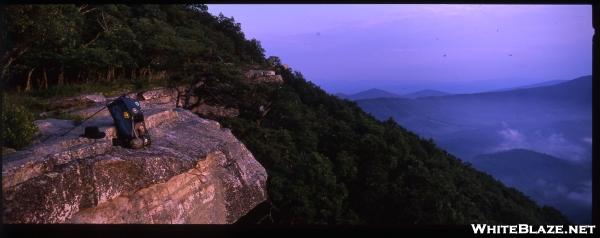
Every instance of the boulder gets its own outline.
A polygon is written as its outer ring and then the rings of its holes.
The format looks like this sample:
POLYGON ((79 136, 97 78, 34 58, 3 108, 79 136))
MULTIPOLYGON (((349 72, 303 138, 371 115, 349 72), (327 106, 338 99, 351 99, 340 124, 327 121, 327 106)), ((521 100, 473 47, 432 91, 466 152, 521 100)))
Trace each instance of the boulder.
POLYGON ((179 97, 179 101, 178 102, 177 107, 181 107, 189 109, 194 107, 194 105, 198 104, 199 101, 200 103, 200 99, 199 97, 194 95, 189 95, 191 96, 183 96, 179 97))
POLYGON ((245 78, 251 82, 262 83, 274 83, 278 84, 283 83, 283 79, 282 79, 281 75, 276 75, 275 71, 269 70, 249 70, 244 74, 245 78))
POLYGON ((187 99, 187 104, 185 105, 194 105, 198 103, 200 99, 199 98, 198 96, 189 96, 187 99))
POLYGON ((250 70, 245 73, 245 77, 249 79, 265 76, 271 76, 276 75, 275 72, 276 71, 268 70, 250 70))
POLYGON ((166 88, 156 88, 156 89, 140 92, 138 95, 138 99, 141 100, 159 99, 164 99, 164 100, 168 99, 173 100, 172 98, 176 97, 177 95, 177 91, 176 89, 166 88))
POLYGON ((193 85, 193 89, 195 89, 200 88, 203 84, 204 86, 204 79, 203 79, 201 80, 200 80, 193 85))
POLYGON ((257 82, 270 83, 274 83, 279 84, 283 83, 283 79, 281 75, 270 75, 268 76, 264 76, 255 78, 256 83, 257 82))
POLYGON ((190 89, 190 86, 188 85, 181 85, 176 87, 177 92, 181 95, 185 95, 190 89))
POLYGON ((128 149, 112 145, 111 139, 117 136, 110 115, 98 115, 62 137, 56 135, 68 127, 68 121, 54 120, 40 121, 36 123, 50 138, 8 155, 2 161, 3 218, 5 223, 182 223, 222 224, 232 223, 256 206, 267 199, 266 184, 267 175, 265 170, 254 158, 252 154, 228 129, 222 128, 218 122, 201 118, 190 111, 176 107, 173 98, 166 100, 169 95, 167 90, 138 95, 147 100, 141 101, 152 142, 151 146, 138 150, 128 149), (106 133, 106 137, 101 139, 80 138, 85 126, 98 126, 100 130, 106 133))
POLYGON ((105 102, 106 100, 106 98, 101 94, 87 94, 89 95, 85 95, 82 97, 88 100, 93 101, 95 103, 105 102))
POLYGON ((234 108, 228 108, 221 106, 214 106, 203 103, 191 107, 191 111, 200 115, 205 116, 227 117, 235 117, 239 115, 239 110, 234 108))

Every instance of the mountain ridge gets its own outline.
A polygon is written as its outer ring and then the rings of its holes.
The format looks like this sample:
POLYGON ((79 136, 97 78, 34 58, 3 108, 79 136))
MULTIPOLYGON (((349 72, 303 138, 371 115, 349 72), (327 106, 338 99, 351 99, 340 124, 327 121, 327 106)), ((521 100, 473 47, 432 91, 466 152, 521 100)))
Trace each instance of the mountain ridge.
POLYGON ((591 222, 591 212, 587 206, 577 205, 580 201, 574 199, 590 199, 585 202, 591 204, 591 170, 585 166, 546 154, 524 149, 512 149, 477 156, 472 162, 473 166, 492 175, 500 180, 508 186, 513 186, 544 205, 549 205, 561 208, 562 212, 568 215, 570 219, 578 223, 587 223, 591 222), (571 194, 566 196, 561 194, 571 194))
MULTIPOLYGON (((479 155, 492 151, 500 151, 521 148, 547 154, 560 159, 576 161, 585 164, 591 163, 591 143, 587 142, 591 136, 591 96, 591 76, 582 76, 563 83, 547 86, 498 92, 484 92, 473 94, 460 94, 437 97, 410 99, 391 98, 359 100, 356 104, 380 120, 386 120, 391 117, 396 121, 424 138, 432 138, 441 147, 465 161, 473 162, 479 155)), ((591 209, 585 201, 590 195, 579 194, 583 202, 579 202, 578 207, 571 209, 574 205, 567 202, 559 203, 561 211, 570 212, 569 216, 579 222, 589 221, 589 216, 581 212, 591 209), (578 210, 578 214, 571 213, 578 210)), ((539 195, 534 197, 538 201, 544 202, 554 200, 567 201, 569 194, 562 194, 551 199, 539 195)), ((533 192, 540 193, 541 189, 550 189, 541 185, 536 188, 530 184, 526 188, 529 194, 533 192)), ((529 167, 544 168, 544 160, 530 161, 529 167)), ((560 183, 569 183, 569 176, 562 176, 560 183)), ((589 174, 573 172, 572 176, 576 177, 584 175, 590 178, 589 174)), ((505 166, 512 166, 520 161, 507 161, 505 166)), ((486 168, 490 173, 495 174, 493 168, 486 168)))
POLYGON ((366 90, 353 94, 343 94, 339 93, 335 95, 337 96, 344 99, 355 100, 367 99, 376 98, 389 98, 402 97, 399 95, 394 93, 379 89, 375 88, 371 88, 371 89, 366 90))
POLYGON ((570 80, 549 80, 551 81, 546 81, 538 83, 531 84, 513 87, 499 89, 493 90, 488 91, 488 92, 501 91, 508 91, 518 89, 522 89, 539 87, 550 86, 562 83, 569 81, 570 80))
MULTIPOLYGON (((192 92, 186 93, 186 102, 201 105, 191 117, 203 117, 194 122, 202 123, 205 119, 219 122, 222 126, 218 133, 230 132, 247 148, 240 153, 251 153, 264 168, 269 178, 266 183, 267 210, 254 223, 299 224, 455 224, 488 223, 566 224, 570 221, 554 208, 537 204, 518 190, 506 186, 489 175, 474 169, 430 140, 423 138, 392 120, 381 121, 362 110, 356 103, 330 95, 276 57, 266 57, 259 41, 246 38, 239 23, 223 15, 215 16, 208 13, 206 5, 87 5, 63 4, 59 5, 12 5, 0 8, 2 15, 9 19, 7 49, 11 49, 10 55, 23 55, 10 65, 8 86, 13 92, 12 97, 24 97, 22 111, 47 108, 46 101, 61 101, 52 95, 103 85, 123 89, 126 84, 136 88, 155 83, 167 85, 198 85, 192 92), (252 72, 261 74, 268 82, 249 80, 244 73, 252 72), (110 19, 110 25, 97 19, 110 19), (105 32, 106 27, 119 27, 105 32)), ((188 130, 182 125, 175 132, 186 136, 184 152, 223 147, 221 143, 202 130, 188 130), (193 140, 196 136, 204 137, 205 141, 193 140)), ((62 201, 20 196, 33 204, 43 207, 46 201, 55 201, 60 214, 69 213, 72 206, 60 206, 62 201)), ((162 143, 148 149, 154 151, 166 146, 180 146, 166 124, 162 143)), ((106 207, 128 210, 130 202, 118 202, 106 207)), ((108 177, 138 185, 132 177, 119 178, 120 172, 108 177)), ((258 183, 241 181, 233 185, 233 191, 258 183)), ((148 211, 126 215, 154 219, 148 211)), ((212 207, 211 212, 222 217, 227 215, 218 207, 212 207)), ((165 204, 177 208, 180 203, 165 198, 165 204)), ((52 193, 53 188, 42 183, 36 187, 52 193)), ((220 166, 233 169, 246 166, 226 163, 220 166)), ((124 159, 137 163, 145 161, 123 155, 124 159)), ((50 174, 43 179, 68 179, 50 174)), ((252 199, 247 195, 234 196, 241 200, 252 199)), ((234 156, 239 153, 229 151, 224 156, 234 156)), ((162 185, 158 191, 169 192, 162 185)), ((247 176, 244 171, 235 176, 247 176)), ((93 176, 80 176, 89 180, 93 176)), ((163 169, 150 170, 157 173, 163 169)), ((162 222, 160 214, 157 221, 162 222)))
POLYGON ((429 89, 423 89, 425 90, 421 90, 407 94, 404 94, 400 97, 411 98, 415 99, 413 98, 429 97, 433 97, 449 95, 450 93, 445 92, 437 90, 429 89))

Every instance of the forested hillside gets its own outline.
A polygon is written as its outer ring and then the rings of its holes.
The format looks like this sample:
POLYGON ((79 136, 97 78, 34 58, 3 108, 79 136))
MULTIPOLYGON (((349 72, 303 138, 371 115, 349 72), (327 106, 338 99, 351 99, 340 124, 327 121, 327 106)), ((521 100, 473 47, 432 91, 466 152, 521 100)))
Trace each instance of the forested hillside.
POLYGON ((328 94, 284 65, 275 57, 266 58, 258 41, 245 39, 239 24, 230 18, 211 16, 204 5, 60 5, 20 6, 2 6, 3 37, 2 75, 3 84, 13 97, 19 92, 33 100, 46 100, 49 95, 41 92, 95 83, 122 85, 134 82, 152 83, 158 81, 173 85, 201 80, 205 83, 195 93, 207 103, 239 109, 239 116, 231 118, 214 118, 233 131, 268 171, 269 212, 259 222, 272 223, 365 223, 369 224, 392 223, 415 224, 445 223, 454 224, 479 223, 545 223, 556 224, 569 222, 558 211, 550 207, 540 207, 517 190, 506 187, 488 175, 477 171, 436 146, 431 140, 424 140, 391 120, 381 122, 364 112, 354 103, 328 94), (249 68, 271 68, 283 77, 284 84, 247 84, 242 73, 249 68))
POLYGON ((203 5, 181 6, 177 5, 10 5, 2 7, 2 42, 2 75, 8 88, 26 91, 45 89, 57 85, 124 80, 146 79, 150 80, 183 79, 190 77, 189 73, 198 74, 212 71, 210 67, 221 62, 238 65, 260 64, 265 62, 262 48, 257 40, 246 41, 239 24, 232 19, 222 16, 214 17, 207 12, 207 7, 203 5))

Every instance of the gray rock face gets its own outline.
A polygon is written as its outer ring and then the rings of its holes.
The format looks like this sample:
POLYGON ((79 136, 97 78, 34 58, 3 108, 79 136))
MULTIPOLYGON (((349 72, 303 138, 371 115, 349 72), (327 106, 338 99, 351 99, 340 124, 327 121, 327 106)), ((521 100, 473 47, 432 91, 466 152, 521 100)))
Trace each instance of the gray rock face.
POLYGON ((193 112, 203 116, 209 116, 228 117, 235 117, 239 115, 239 110, 234 108, 227 108, 220 106, 213 106, 202 103, 203 104, 198 104, 192 107, 191 110, 193 112))
MULTIPOLYGON (((3 159, 2 177, 3 203, 3 218, 5 223, 232 223, 267 198, 266 185, 267 174, 265 170, 254 158, 244 145, 227 129, 221 127, 218 122, 201 118, 189 111, 175 107, 174 96, 159 92, 137 94, 145 100, 141 101, 152 141, 152 146, 138 150, 127 149, 111 145, 111 141, 116 135, 109 113, 101 113, 63 137, 57 137, 56 133, 62 133, 69 121, 59 120, 47 120, 36 123, 47 133, 55 136, 12 154, 3 159), (108 136, 97 140, 80 137, 85 126, 97 125, 108 136)), ((99 103, 92 107, 101 108, 103 104, 99 103)))
POLYGON ((245 75, 248 78, 252 78, 266 76, 272 76, 276 75, 275 71, 269 70, 250 70, 246 72, 245 75))
POLYGON ((283 80, 281 75, 276 75, 275 71, 269 70, 250 70, 245 73, 245 78, 251 82, 262 83, 272 83, 279 84, 283 83, 283 80))
POLYGON ((164 101, 168 101, 173 100, 173 98, 177 96, 177 92, 175 89, 159 88, 155 88, 157 89, 150 90, 143 92, 138 93, 137 98, 140 100, 144 100, 161 99, 164 101))

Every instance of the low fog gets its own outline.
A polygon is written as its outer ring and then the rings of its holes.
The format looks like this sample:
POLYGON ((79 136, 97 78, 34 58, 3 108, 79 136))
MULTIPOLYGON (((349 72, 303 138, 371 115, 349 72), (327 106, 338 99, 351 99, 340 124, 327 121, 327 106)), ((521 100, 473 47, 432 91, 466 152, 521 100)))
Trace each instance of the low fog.
POLYGON ((400 98, 381 98, 358 100, 357 103, 366 111, 382 120, 392 117, 401 125, 425 138, 433 138, 438 145, 465 161, 474 164, 476 168, 491 174, 506 184, 517 188, 533 198, 539 203, 556 206, 573 220, 579 222, 591 222, 591 163, 592 137, 591 76, 587 76, 554 85, 530 88, 471 94, 462 94, 412 99, 400 98), (522 168, 534 172, 520 175, 516 172, 522 168), (525 149, 528 153, 502 153, 514 151, 516 149, 525 149), (497 166, 490 166, 492 160, 497 166), (499 166, 505 170, 497 170, 499 166), (547 159, 541 161, 538 157, 547 159), (563 169, 567 166, 571 169, 563 169))

